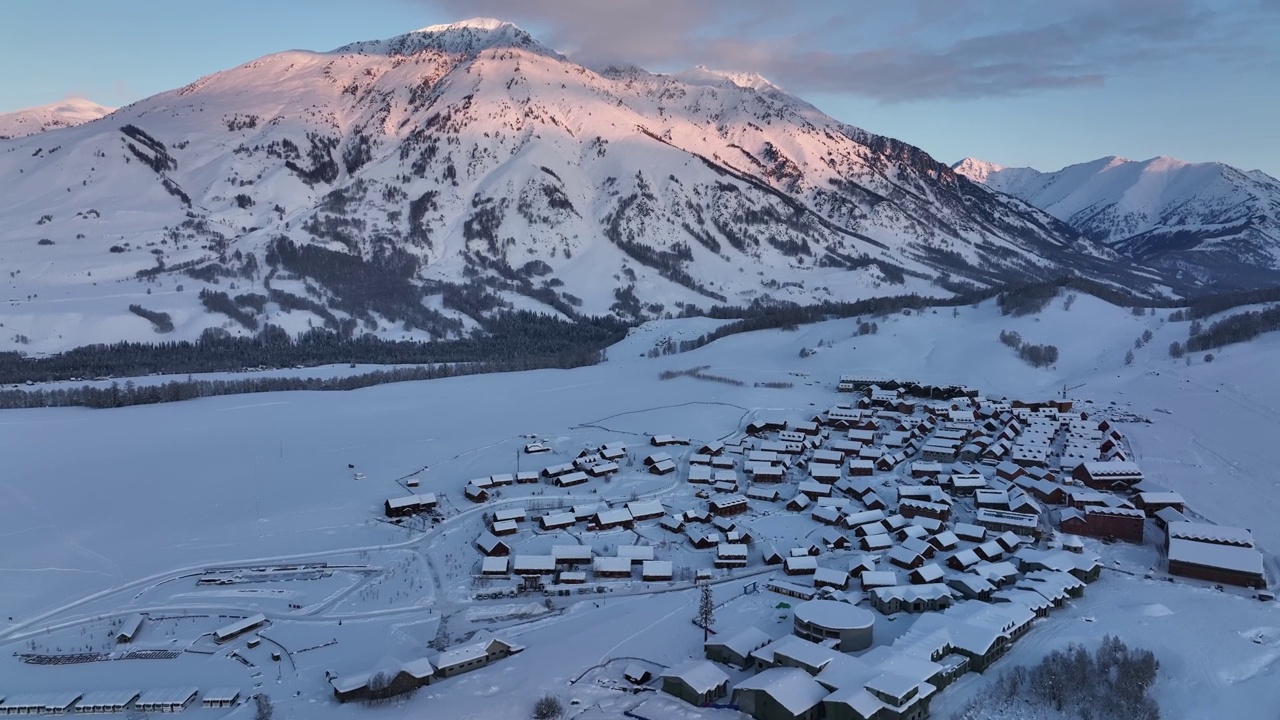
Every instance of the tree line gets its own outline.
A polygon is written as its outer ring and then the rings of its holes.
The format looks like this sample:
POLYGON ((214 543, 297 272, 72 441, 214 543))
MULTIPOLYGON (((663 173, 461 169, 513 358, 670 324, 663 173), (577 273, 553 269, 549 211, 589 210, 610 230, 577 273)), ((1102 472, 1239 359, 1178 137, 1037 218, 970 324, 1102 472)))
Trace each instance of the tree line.
POLYGON ((429 342, 383 340, 370 335, 348 338, 317 327, 295 338, 280 327, 268 324, 256 336, 234 337, 219 329, 207 329, 197 340, 155 343, 123 342, 85 346, 47 357, 25 357, 16 352, 0 353, 0 383, 7 384, 163 374, 181 375, 253 368, 279 368, 340 363, 380 364, 497 363, 507 366, 524 363, 538 367, 575 367, 625 336, 628 325, 612 318, 587 318, 574 323, 527 311, 512 311, 489 318, 487 335, 429 342))
POLYGON ((1159 669, 1159 663, 1152 651, 1129 647, 1117 637, 1107 635, 1093 654, 1079 644, 1051 652, 1033 667, 1019 666, 1005 673, 989 691, 973 701, 955 720, 988 720, 992 718, 1034 718, 1054 717, 1041 711, 1051 711, 1062 719, 1097 720, 1160 720, 1160 707, 1150 693, 1159 669))
POLYGON ((252 377, 222 380, 189 378, 156 384, 113 383, 108 387, 85 386, 66 388, 24 390, 20 389, 0 390, 0 409, 22 409, 78 406, 103 409, 172 402, 227 395, 292 391, 338 391, 353 390, 387 383, 426 380, 481 374, 551 368, 570 368, 593 364, 600 360, 601 352, 576 352, 560 356, 546 356, 484 362, 452 363, 375 371, 332 378, 252 377))

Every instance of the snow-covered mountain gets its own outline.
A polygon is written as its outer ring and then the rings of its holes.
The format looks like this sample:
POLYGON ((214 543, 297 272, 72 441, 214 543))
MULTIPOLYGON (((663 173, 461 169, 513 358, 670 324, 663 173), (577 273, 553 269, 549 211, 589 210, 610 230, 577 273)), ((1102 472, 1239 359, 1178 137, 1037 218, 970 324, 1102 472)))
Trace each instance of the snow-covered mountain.
POLYGON ((0 114, 0 139, 19 138, 59 128, 72 127, 96 120, 113 112, 114 108, 106 107, 85 99, 73 97, 62 101, 0 114))
POLYGON ((1142 161, 1108 157, 1045 174, 1030 168, 1006 168, 969 157, 953 166, 956 172, 1041 208, 1084 234, 1138 260, 1196 276, 1203 281, 1224 285, 1255 286, 1280 280, 1280 182, 1260 171, 1245 172, 1221 163, 1190 163, 1165 157, 1142 161))
POLYGON ((213 326, 248 334, 268 322, 295 333, 316 326, 396 338, 453 335, 476 328, 497 307, 632 317, 678 313, 683 308, 782 300, 806 303, 917 291, 943 293, 957 281, 980 284, 1074 272, 1127 283, 1141 282, 1111 249, 1082 237, 1051 216, 967 180, 916 147, 838 122, 759 77, 697 69, 678 75, 653 74, 634 67, 587 68, 573 63, 510 23, 477 19, 321 52, 290 51, 273 54, 119 109, 104 121, 1 143, 0 262, 10 273, 0 349, 52 351, 88 342, 190 338, 213 326), (149 321, 146 313, 169 313, 169 321, 149 321))

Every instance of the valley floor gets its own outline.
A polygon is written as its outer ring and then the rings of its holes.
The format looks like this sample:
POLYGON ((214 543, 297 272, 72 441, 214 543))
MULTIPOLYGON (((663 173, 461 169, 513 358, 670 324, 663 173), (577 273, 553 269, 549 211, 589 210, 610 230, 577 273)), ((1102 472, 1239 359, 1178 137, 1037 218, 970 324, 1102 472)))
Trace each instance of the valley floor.
MULTIPOLYGON (((639 469, 648 434, 670 433, 705 442, 733 436, 751 419, 774 411, 804 419, 842 400, 833 387, 841 373, 961 383, 1006 397, 1058 398, 1065 386, 1078 403, 1139 419, 1122 427, 1149 479, 1183 495, 1194 512, 1213 522, 1250 528, 1266 554, 1269 579, 1279 578, 1280 513, 1280 381, 1270 369, 1280 363, 1280 341, 1266 337, 1187 366, 1164 357, 1169 342, 1186 336, 1184 327, 1080 297, 1069 311, 1059 301, 1039 316, 1011 319, 990 306, 879 319, 879 334, 858 337, 854 320, 732 336, 685 355, 643 358, 664 334, 685 332, 680 322, 650 324, 609 350, 610 361, 597 366, 386 385, 347 393, 275 393, 103 411, 65 409, 0 413, 0 694, 186 686, 270 693, 283 717, 348 718, 375 711, 334 702, 326 671, 344 675, 373 668, 389 655, 405 661, 424 656, 433 641, 456 644, 477 630, 490 630, 525 647, 518 655, 422 689, 404 708, 464 720, 525 718, 539 694, 554 691, 582 718, 609 718, 644 701, 664 717, 735 718, 732 711, 697 710, 654 695, 620 692, 623 658, 637 658, 655 671, 701 655, 702 631, 691 624, 698 598, 690 582, 617 581, 604 593, 474 599, 486 583, 472 579, 480 560, 473 543, 493 508, 655 498, 678 506, 692 496, 680 473, 658 478, 639 469), (546 467, 608 441, 624 441, 633 447, 620 475, 565 491, 544 484, 511 486, 483 506, 464 500, 461 487, 471 478, 546 467), (19 662, 16 653, 118 652, 112 636, 124 618, 140 611, 149 616, 135 645, 188 651, 175 658, 44 665, 19 662), (440 498, 443 521, 390 524, 382 515, 383 500, 405 494, 410 476, 440 498), (1061 360, 1051 370, 1030 369, 996 338, 1005 329, 1060 346, 1061 360), (262 646, 215 646, 207 637, 215 628, 254 611, 266 615, 262 646), (658 374, 702 366, 743 386, 658 374), (1121 360, 1135 337, 1150 327, 1156 336, 1129 367, 1121 360), (531 437, 552 447, 548 455, 521 454, 531 437), (305 576, 263 577, 253 567, 305 576), (240 574, 232 583, 198 581, 240 574)), ((1084 596, 1041 622, 987 675, 968 674, 935 701, 933 716, 947 718, 990 683, 993 673, 1074 641, 1091 645, 1106 632, 1155 651, 1163 666, 1155 690, 1166 718, 1251 717, 1280 705, 1280 606, 1192 581, 1166 582, 1154 540, 1141 547, 1085 543, 1110 566, 1084 596)), ((754 555, 748 568, 718 576, 716 627, 758 626, 776 637, 789 631, 791 619, 772 592, 744 593, 744 585, 772 574, 754 555)), ((545 552, 553 544, 590 542, 600 549, 645 541, 679 568, 709 567, 709 556, 654 527, 629 531, 547 534, 524 530, 513 539, 517 552, 545 552)), ((795 542, 819 526, 771 511, 752 511, 766 541, 795 542)), ((877 642, 891 641, 914 621, 902 615, 877 617, 877 642)), ((223 716, 227 709, 189 709, 199 717, 223 716)))

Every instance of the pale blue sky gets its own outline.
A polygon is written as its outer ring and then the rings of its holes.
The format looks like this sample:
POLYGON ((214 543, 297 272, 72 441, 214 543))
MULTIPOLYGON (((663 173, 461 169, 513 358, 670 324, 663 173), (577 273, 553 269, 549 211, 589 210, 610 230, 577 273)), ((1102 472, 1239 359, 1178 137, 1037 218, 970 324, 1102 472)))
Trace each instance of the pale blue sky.
POLYGON ((947 163, 971 155, 1003 164, 1051 169, 1112 154, 1142 159, 1165 154, 1193 161, 1216 160, 1280 175, 1280 0, 898 0, 811 0, 780 16, 776 0, 228 0, 208 4, 163 0, 6 0, 0 30, 0 112, 79 95, 110 106, 128 103, 281 49, 327 50, 355 40, 388 37, 432 24, 481 15, 516 21, 554 48, 588 64, 625 60, 659 72, 699 64, 760 73, 843 121, 916 144, 947 163))

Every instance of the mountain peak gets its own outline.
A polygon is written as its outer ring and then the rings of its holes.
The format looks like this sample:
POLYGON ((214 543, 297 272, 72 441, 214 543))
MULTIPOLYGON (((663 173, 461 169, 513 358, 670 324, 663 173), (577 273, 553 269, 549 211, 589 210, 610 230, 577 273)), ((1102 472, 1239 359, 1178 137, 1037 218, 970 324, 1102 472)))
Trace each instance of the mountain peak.
POLYGON ((991 162, 971 157, 967 157, 953 164, 950 168, 957 173, 964 176, 977 183, 985 183, 991 174, 1006 169, 1002 166, 991 162))
POLYGON ((519 49, 544 55, 558 57, 557 53, 541 44, 526 31, 512 23, 490 18, 473 18, 452 23, 433 25, 389 39, 359 42, 343 46, 333 52, 339 54, 394 55, 412 55, 423 52, 433 51, 466 56, 474 56, 488 49, 501 47, 519 49))
POLYGON ((692 69, 677 75, 678 79, 694 84, 711 82, 717 84, 727 82, 737 87, 761 92, 768 91, 783 91, 779 87, 764 77, 756 73, 728 71, 713 69, 703 65, 697 65, 692 69))
POLYGON ((508 27, 520 29, 512 23, 491 18, 476 17, 446 24, 438 24, 429 26, 416 31, 422 33, 442 33, 465 30, 472 30, 490 32, 508 27))
POLYGON ((27 136, 59 128, 76 126, 95 120, 111 113, 116 108, 110 108, 80 97, 71 97, 60 101, 0 114, 0 138, 14 138, 27 136))

